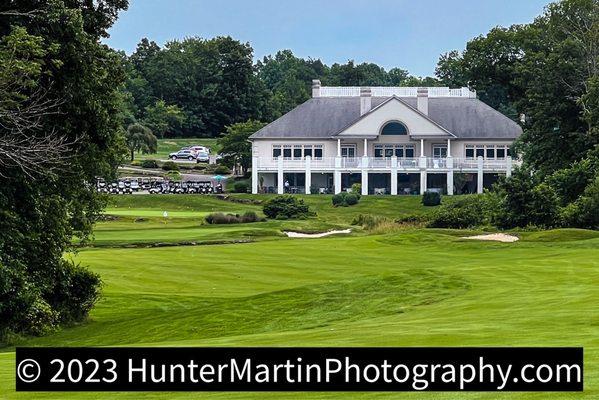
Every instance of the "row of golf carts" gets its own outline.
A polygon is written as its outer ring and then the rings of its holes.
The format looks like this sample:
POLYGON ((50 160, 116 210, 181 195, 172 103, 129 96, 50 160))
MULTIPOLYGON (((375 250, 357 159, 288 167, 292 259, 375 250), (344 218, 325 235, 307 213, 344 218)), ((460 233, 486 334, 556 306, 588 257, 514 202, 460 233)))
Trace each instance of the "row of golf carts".
POLYGON ((214 184, 208 181, 192 181, 180 182, 170 181, 160 178, 124 178, 114 182, 106 182, 102 179, 98 179, 96 185, 97 191, 101 193, 114 194, 132 194, 135 192, 142 192, 153 194, 203 194, 222 193, 223 189, 220 183, 214 184))

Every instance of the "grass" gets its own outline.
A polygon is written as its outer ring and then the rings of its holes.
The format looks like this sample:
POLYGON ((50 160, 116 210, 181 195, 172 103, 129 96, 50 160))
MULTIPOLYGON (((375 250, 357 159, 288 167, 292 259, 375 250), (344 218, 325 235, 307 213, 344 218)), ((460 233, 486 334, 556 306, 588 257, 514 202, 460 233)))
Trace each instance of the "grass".
POLYGON ((179 138, 175 139, 169 138, 171 139, 159 139, 157 153, 153 154, 142 154, 140 153, 135 155, 135 160, 152 159, 167 159, 169 154, 179 150, 183 147, 194 145, 200 145, 208 147, 211 149, 211 154, 215 154, 218 153, 219 149, 216 138, 179 138))
MULTIPOLYGON (((405 213, 427 212, 416 197, 364 197, 358 206, 332 209, 329 196, 313 196, 305 199, 319 216, 307 221, 276 221, 234 226, 199 226, 202 213, 210 211, 261 210, 259 205, 234 203, 204 196, 121 196, 108 212, 127 211, 114 221, 101 222, 95 235, 105 241, 101 247, 85 248, 72 257, 99 273, 104 281, 104 295, 86 323, 43 337, 26 340, 22 345, 65 346, 87 345, 180 346, 583 346, 585 350, 585 393, 404 393, 352 394, 351 398, 442 399, 592 399, 599 398, 599 326, 597 316, 599 269, 599 235, 592 231, 566 230, 518 233, 522 240, 513 244, 460 240, 469 231, 408 229, 385 235, 370 235, 360 231, 357 235, 312 239, 291 239, 274 236, 288 224, 303 224, 306 229, 329 225, 347 226, 358 213, 378 213, 391 219, 405 213), (157 248, 116 248, 136 240, 179 240, 190 232, 207 238, 234 237, 238 228, 255 235, 261 228, 274 234, 254 243, 207 246, 180 246, 157 248), (165 209, 174 216, 165 224, 152 214, 165 209)), ((110 393, 109 399, 168 399, 217 398, 221 399, 346 398, 347 393, 110 393)), ((0 355, 0 399, 106 399, 104 393, 14 393, 14 349, 6 347, 0 355)))

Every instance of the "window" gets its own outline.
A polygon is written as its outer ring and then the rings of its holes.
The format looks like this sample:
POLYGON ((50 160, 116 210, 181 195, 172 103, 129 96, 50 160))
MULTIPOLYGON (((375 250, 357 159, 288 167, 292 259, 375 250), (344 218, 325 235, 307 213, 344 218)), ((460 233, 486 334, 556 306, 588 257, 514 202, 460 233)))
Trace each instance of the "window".
POLYGON ((503 144, 498 145, 490 144, 478 144, 474 145, 465 145, 465 154, 466 158, 475 158, 482 157, 486 159, 504 159, 510 156, 510 152, 509 145, 503 144))
POLYGON ((475 151, 473 146, 466 146, 466 152, 465 150, 466 158, 474 158, 475 151))
POLYGON ((315 159, 322 159, 323 153, 323 145, 303 144, 290 144, 286 145, 272 145, 272 154, 273 160, 281 156, 288 160, 302 160, 309 156, 315 159))
POLYGON ((395 156, 399 158, 412 158, 414 155, 414 145, 408 144, 386 144, 384 145, 380 144, 374 146, 374 157, 378 158, 382 158, 384 157, 389 158, 395 156))
POLYGON ((399 122, 390 122, 385 125, 381 131, 381 135, 407 135, 408 131, 405 125, 399 122))

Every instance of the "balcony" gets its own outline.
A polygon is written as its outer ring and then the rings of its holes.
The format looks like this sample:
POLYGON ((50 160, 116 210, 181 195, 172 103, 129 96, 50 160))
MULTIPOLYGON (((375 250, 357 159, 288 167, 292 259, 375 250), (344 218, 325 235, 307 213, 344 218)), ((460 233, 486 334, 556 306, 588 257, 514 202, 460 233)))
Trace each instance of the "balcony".
POLYGON ((336 170, 347 171, 358 171, 365 170, 381 172, 394 170, 418 172, 422 170, 429 172, 445 172, 451 170, 455 172, 477 172, 481 167, 484 172, 495 172, 504 173, 519 162, 506 159, 487 159, 457 158, 453 157, 447 158, 434 158, 430 157, 408 158, 382 157, 328 157, 308 159, 301 159, 283 158, 277 159, 269 157, 255 157, 253 167, 262 172, 277 172, 280 167, 283 171, 296 172, 302 172, 308 170, 319 172, 332 172, 336 170))

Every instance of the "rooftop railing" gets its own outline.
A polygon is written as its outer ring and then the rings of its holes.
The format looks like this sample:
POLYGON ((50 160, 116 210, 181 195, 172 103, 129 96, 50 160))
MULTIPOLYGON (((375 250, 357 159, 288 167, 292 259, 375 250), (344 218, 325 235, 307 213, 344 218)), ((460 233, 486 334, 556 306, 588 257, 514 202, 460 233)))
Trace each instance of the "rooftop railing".
MULTIPOLYGON (((432 98, 447 97, 476 98, 476 92, 466 87, 452 89, 448 87, 428 87, 428 96, 432 98)), ((377 97, 389 97, 393 96, 404 97, 417 97, 417 87, 370 87, 372 96, 377 97)), ((320 97, 360 97, 360 87, 344 87, 322 86, 320 89, 320 97)))

